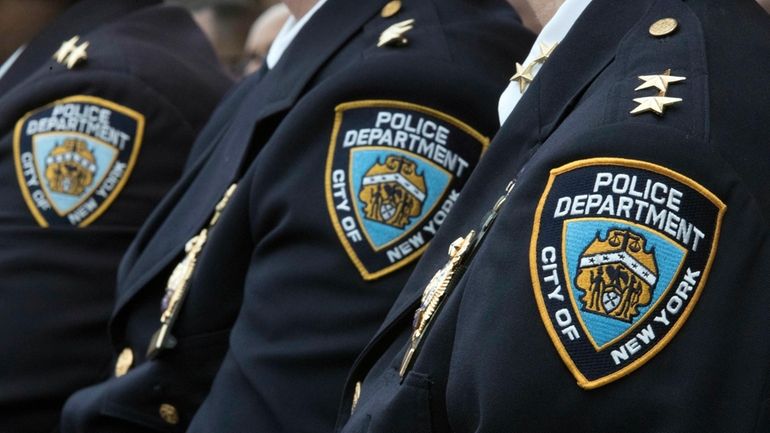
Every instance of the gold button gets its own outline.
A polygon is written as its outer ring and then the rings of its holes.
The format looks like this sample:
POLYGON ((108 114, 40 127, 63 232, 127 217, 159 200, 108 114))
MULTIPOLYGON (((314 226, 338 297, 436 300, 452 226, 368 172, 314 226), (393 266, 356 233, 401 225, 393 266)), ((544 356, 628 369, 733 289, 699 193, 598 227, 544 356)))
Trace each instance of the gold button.
POLYGON ((649 33, 653 36, 658 37, 662 37, 670 34, 674 32, 678 27, 678 21, 673 18, 664 18, 657 21, 651 25, 649 29, 649 33))
POLYGON ((159 413, 162 419, 168 424, 175 425, 179 423, 179 417, 177 409, 173 406, 169 404, 161 404, 159 409, 159 413))
POLYGON ((400 11, 401 7, 401 0, 392 0, 384 6, 381 12, 381 16, 384 18, 388 18, 393 16, 400 11))
POLYGON ((134 356, 132 350, 129 348, 125 348, 120 354, 117 359, 114 372, 116 377, 120 377, 125 375, 129 371, 133 364, 134 360, 134 356))
POLYGON ((351 415, 353 414, 357 406, 361 393, 362 382, 358 381, 355 385, 354 393, 352 401, 351 410, 351 415))

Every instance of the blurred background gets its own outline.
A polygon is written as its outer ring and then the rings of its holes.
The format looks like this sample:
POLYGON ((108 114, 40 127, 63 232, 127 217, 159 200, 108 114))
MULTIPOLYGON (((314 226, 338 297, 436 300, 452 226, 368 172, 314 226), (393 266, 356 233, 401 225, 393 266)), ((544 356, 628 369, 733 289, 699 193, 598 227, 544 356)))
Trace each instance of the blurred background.
POLYGON ((212 43, 222 64, 231 76, 238 79, 259 69, 270 45, 290 14, 279 0, 167 0, 167 3, 183 6, 189 10, 212 43))
MULTIPOLYGON (((233 78, 238 79, 259 69, 273 41, 290 14, 285 6, 278 0, 166 0, 167 3, 179 5, 190 10, 197 22, 211 41, 224 68, 233 78)), ((526 25, 532 19, 527 9, 518 8, 526 25)), ((770 12, 770 0, 756 0, 760 5, 770 12)), ((524 1, 507 0, 515 6, 524 1)), ((539 27, 532 30, 538 31, 539 27)))

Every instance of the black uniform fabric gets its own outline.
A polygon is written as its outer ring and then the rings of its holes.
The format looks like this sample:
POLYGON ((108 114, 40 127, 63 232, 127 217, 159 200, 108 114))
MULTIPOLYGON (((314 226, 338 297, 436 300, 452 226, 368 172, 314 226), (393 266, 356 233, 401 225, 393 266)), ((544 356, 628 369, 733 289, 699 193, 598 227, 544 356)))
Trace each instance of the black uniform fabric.
MULTIPOLYGON (((65 404, 62 432, 184 431, 208 394, 221 363, 225 360, 210 395, 189 431, 222 432, 262 431, 315 432, 332 430, 347 371, 384 316, 411 269, 411 262, 399 260, 401 267, 374 275, 381 269, 358 267, 335 229, 333 209, 346 207, 333 201, 332 176, 327 172, 332 146, 349 153, 342 139, 367 129, 373 115, 400 117, 402 128, 406 112, 412 116, 411 128, 428 128, 429 135, 446 130, 448 147, 454 152, 467 145, 479 155, 483 141, 497 130, 494 107, 512 62, 523 57, 533 40, 504 1, 403 1, 400 13, 385 19, 379 13, 387 1, 329 0, 309 21, 270 72, 244 81, 220 108, 201 136, 210 144, 208 157, 198 160, 153 213, 126 254, 118 276, 118 298, 110 326, 115 355, 128 348, 134 352, 134 364, 126 375, 77 392, 65 404), (216 206, 231 183, 239 185, 207 238, 172 333, 178 344, 150 361, 144 356, 154 332, 160 328, 161 299, 171 272, 183 256, 185 244, 207 226, 216 206), (407 44, 377 47, 380 35, 392 25, 414 18, 414 27, 404 34, 407 44)), ((423 185, 445 177, 425 164, 415 172, 407 160, 425 162, 404 149, 389 148, 372 167, 380 167, 390 155, 403 171, 369 180, 394 179, 426 203, 432 200, 423 185)), ((359 255, 361 265, 377 265, 372 256, 359 255)))
MULTIPOLYGON (((120 1, 83 0, 73 5, 30 42, 0 82, 0 272, 0 323, 3 352, 0 356, 0 432, 50 432, 56 424, 65 399, 74 391, 99 380, 111 366, 111 352, 106 328, 114 300, 114 285, 119 261, 138 228, 163 195, 179 177, 195 136, 231 82, 219 71, 213 51, 188 14, 181 9, 161 6, 159 1, 120 1), (121 174, 122 189, 111 186, 111 203, 103 202, 89 223, 43 213, 35 204, 29 205, 22 194, 37 183, 51 192, 44 170, 35 176, 19 163, 34 154, 42 168, 50 154, 40 149, 47 137, 55 137, 57 146, 69 137, 83 138, 89 145, 78 150, 82 156, 110 149, 93 138, 95 131, 74 134, 66 127, 38 135, 26 127, 51 111, 66 108, 70 110, 93 108, 124 133, 124 152, 133 152, 133 166, 121 174), (80 36, 79 44, 88 42, 87 59, 69 69, 52 58, 62 44, 75 36, 80 36), (30 112, 44 113, 26 122, 21 120, 30 112), (32 209, 42 214, 37 221, 32 209), (132 118, 120 110, 130 110, 132 118), (143 131, 136 125, 143 120, 143 131)), ((93 167, 97 174, 109 172, 100 158, 93 167)), ((112 169, 126 163, 119 154, 112 169)), ((80 195, 97 197, 94 188, 80 195)), ((55 203, 52 199, 34 203, 55 203)))
POLYGON ((593 0, 540 71, 492 143, 491 150, 474 173, 459 202, 350 375, 339 417, 338 431, 347 432, 675 432, 764 432, 770 429, 768 373, 770 319, 768 315, 770 272, 768 156, 770 93, 764 75, 770 64, 770 18, 751 0, 651 0, 628 2, 593 0), (454 239, 478 228, 513 178, 517 182, 477 247, 466 258, 403 376, 399 374, 412 331, 412 319, 428 281, 449 260, 445 249, 454 239), (609 270, 625 284, 604 284, 603 273, 589 266, 590 260, 614 260, 612 256, 638 267, 641 260, 658 277, 651 292, 638 274, 615 265, 609 270), (674 199, 661 205, 682 224, 655 226, 645 216, 649 190, 668 190, 674 199), (580 297, 595 287, 628 288, 644 294, 613 311, 614 296, 580 297), (644 238, 645 246, 625 243, 632 255, 596 256, 614 236, 644 238), (633 208, 600 209, 590 196, 596 193, 633 202, 633 208), (660 116, 651 111, 630 113, 663 90, 668 101, 660 116), (650 25, 666 17, 678 20, 676 31, 657 37, 650 34, 650 25), (654 75, 687 79, 641 88, 654 75), (615 179, 637 180, 633 194, 615 179), (703 233, 687 237, 691 226, 681 222, 686 218, 703 233), (606 194, 605 180, 611 179, 613 192, 606 194), (629 332, 616 338, 612 326, 629 332), (588 275, 597 286, 583 284, 588 275), (585 344, 591 336, 598 349, 585 344), (351 415, 355 394, 361 395, 351 415), (669 268, 683 262, 678 272, 669 268), (579 262, 583 273, 573 271, 579 262))

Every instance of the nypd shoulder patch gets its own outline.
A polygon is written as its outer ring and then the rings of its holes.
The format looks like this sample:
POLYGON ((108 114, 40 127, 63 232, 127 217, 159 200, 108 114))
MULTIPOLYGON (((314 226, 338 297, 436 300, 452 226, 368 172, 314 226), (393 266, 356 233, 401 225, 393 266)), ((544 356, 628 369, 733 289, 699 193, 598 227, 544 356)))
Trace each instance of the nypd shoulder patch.
POLYGON ((331 219, 339 238, 350 258, 366 280, 377 279, 404 266, 419 257, 445 219, 472 171, 486 149, 489 140, 466 124, 451 116, 426 107, 398 101, 369 100, 345 103, 338 106, 326 166, 326 198, 331 219))
POLYGON ((663 167, 646 162, 614 158, 597 158, 575 162, 553 170, 536 212, 530 251, 531 276, 541 317, 556 348, 581 387, 588 389, 597 388, 620 378, 639 368, 667 345, 688 318, 701 294, 716 252, 721 223, 726 207, 714 194, 687 177, 663 167))
POLYGON ((41 227, 65 226, 86 227, 104 213, 117 196, 127 181, 134 166, 141 145, 145 119, 140 113, 110 101, 95 97, 81 95, 60 100, 26 114, 16 125, 14 137, 14 153, 17 176, 23 195, 32 214, 41 227))

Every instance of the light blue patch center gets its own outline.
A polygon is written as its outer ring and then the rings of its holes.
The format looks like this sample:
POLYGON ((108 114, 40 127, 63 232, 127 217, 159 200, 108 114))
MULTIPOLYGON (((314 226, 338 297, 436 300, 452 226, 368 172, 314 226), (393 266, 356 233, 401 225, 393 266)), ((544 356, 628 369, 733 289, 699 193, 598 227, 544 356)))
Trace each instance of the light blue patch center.
POLYGON ((621 221, 581 219, 565 221, 565 249, 567 272, 570 278, 571 294, 578 308, 582 321, 596 344, 601 347, 622 335, 644 318, 646 313, 652 308, 666 291, 674 278, 685 257, 685 251, 671 241, 652 231, 640 226, 625 224, 621 221), (581 255, 596 238, 598 233, 601 239, 607 239, 608 233, 612 229, 628 230, 643 236, 646 240, 645 251, 653 251, 658 269, 657 279, 653 288, 651 301, 646 305, 639 308, 639 314, 632 319, 631 323, 585 310, 581 299, 585 293, 578 288, 576 282, 577 273, 581 260, 581 255))
MULTIPOLYGON (((398 239, 405 234, 410 232, 438 203, 453 178, 450 174, 437 166, 410 153, 390 148, 378 148, 376 149, 355 149, 351 150, 350 176, 353 195, 352 199, 357 207, 359 219, 370 240, 375 248, 379 249, 398 239), (386 224, 366 217, 365 209, 367 205, 360 197, 362 189, 367 186, 378 186, 378 183, 391 187, 395 185, 410 194, 412 200, 419 202, 421 210, 419 214, 408 218, 408 223, 401 228, 386 224), (388 157, 398 157, 407 162, 416 164, 416 174, 424 180, 424 189, 410 179, 397 171, 372 176, 371 171, 374 166, 384 164, 388 157)), ((396 208, 390 203, 383 203, 378 210, 383 217, 390 217, 396 208)))
POLYGON ((96 189, 103 181, 116 158, 118 153, 117 149, 80 134, 75 135, 65 134, 47 134, 34 137, 32 147, 35 162, 39 176, 40 185, 48 196, 58 212, 65 214, 73 210, 94 193, 96 189), (45 175, 49 165, 55 162, 64 160, 77 162, 93 174, 92 181, 78 194, 71 194, 53 191, 50 179, 45 175), (65 140, 74 138, 85 142, 87 150, 93 156, 94 162, 79 158, 74 152, 60 154, 58 159, 51 153, 54 149, 62 145, 65 140))

